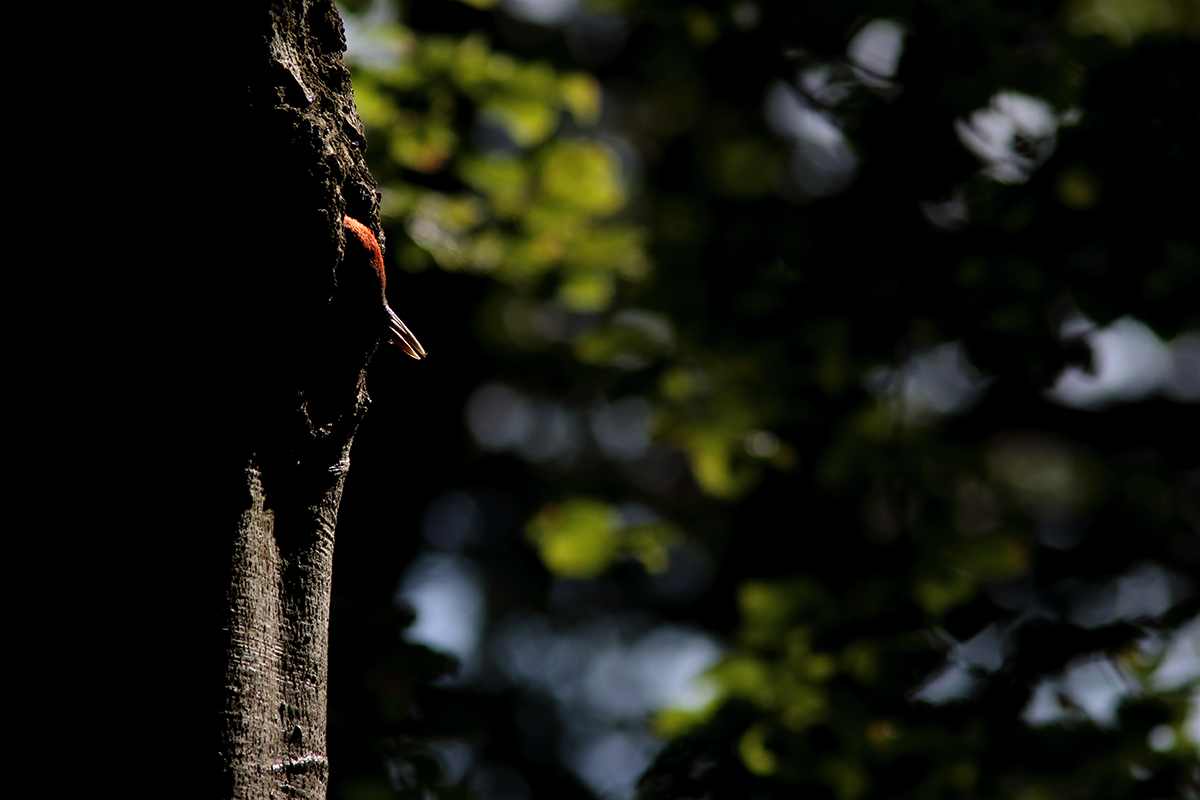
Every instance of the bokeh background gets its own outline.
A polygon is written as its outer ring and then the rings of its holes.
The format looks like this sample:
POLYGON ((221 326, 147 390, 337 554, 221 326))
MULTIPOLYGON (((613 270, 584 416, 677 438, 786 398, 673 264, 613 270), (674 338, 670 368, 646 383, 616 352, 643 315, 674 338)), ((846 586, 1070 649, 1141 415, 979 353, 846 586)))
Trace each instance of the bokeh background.
POLYGON ((388 798, 1027 798, 1197 798, 1200 730, 1200 250, 1195 199, 1200 153, 1200 7, 1190 0, 798 2, 634 0, 373 0, 340 5, 369 162, 381 186, 391 302, 432 354, 417 364, 392 347, 377 355, 368 378, 373 405, 358 435, 338 526, 329 709, 332 798, 388 798))

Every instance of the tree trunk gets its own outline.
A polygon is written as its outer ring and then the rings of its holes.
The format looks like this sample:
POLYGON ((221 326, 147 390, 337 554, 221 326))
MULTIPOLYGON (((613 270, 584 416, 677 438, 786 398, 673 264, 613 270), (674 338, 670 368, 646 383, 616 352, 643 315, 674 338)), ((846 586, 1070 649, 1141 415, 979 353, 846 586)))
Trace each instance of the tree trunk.
POLYGON ((244 41, 247 87, 242 136, 247 180, 235 192, 250 201, 230 221, 243 227, 243 239, 231 263, 230 286, 248 289, 238 311, 247 333, 229 359, 237 365, 244 401, 230 409, 231 433, 226 474, 241 487, 237 516, 226 517, 228 578, 222 739, 223 781, 230 796, 238 798, 325 797, 329 774, 326 744, 327 655, 334 533, 353 437, 367 402, 364 371, 384 328, 370 323, 379 315, 378 294, 353 292, 360 282, 346 279, 348 272, 366 265, 341 262, 345 249, 342 219, 346 213, 377 229, 377 191, 363 159, 365 140, 354 106, 350 76, 341 59, 346 40, 332 0, 278 0, 261 12, 244 41))
POLYGON ((362 157, 365 142, 343 56, 344 34, 332 0, 253 0, 247 3, 129 6, 93 5, 51 19, 64 68, 48 80, 19 79, 49 101, 27 113, 21 159, 36 169, 39 194, 18 191, 24 216, 11 239, 32 248, 20 271, 45 282, 35 290, 11 292, 22 320, 16 350, 45 343, 27 397, 45 414, 27 451, 44 461, 29 473, 47 498, 26 500, 42 515, 20 538, 47 551, 18 561, 26 571, 42 565, 47 575, 27 581, 17 618, 36 608, 49 612, 36 626, 47 641, 23 641, 13 649, 46 686, 28 694, 63 706, 37 713, 46 733, 23 736, 35 748, 70 738, 53 763, 78 767, 77 792, 218 798, 325 797, 329 773, 325 740, 328 625, 334 533, 351 443, 367 402, 364 371, 385 328, 379 301, 345 263, 344 213, 378 232, 378 193, 362 157))

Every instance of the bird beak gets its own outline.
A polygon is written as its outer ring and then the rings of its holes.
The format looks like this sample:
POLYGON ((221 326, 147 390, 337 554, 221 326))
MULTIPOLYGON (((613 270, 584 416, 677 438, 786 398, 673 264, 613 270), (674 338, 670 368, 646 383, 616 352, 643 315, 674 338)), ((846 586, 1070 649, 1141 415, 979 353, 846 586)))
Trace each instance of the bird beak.
POLYGON ((413 358, 419 360, 428 354, 411 331, 389 306, 387 308, 389 319, 388 326, 394 342, 413 358))

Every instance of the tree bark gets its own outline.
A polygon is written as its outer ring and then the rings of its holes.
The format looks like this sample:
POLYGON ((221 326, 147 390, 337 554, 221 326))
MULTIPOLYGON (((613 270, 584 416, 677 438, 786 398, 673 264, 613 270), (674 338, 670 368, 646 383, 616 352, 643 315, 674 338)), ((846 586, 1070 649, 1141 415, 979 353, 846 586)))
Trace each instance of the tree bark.
POLYGON ((53 752, 54 770, 77 769, 76 792, 212 798, 325 797, 329 773, 325 741, 327 646, 334 531, 354 434, 367 402, 364 370, 385 330, 379 302, 343 262, 345 213, 378 232, 378 195, 363 158, 364 139, 342 55, 346 40, 332 0, 253 0, 245 3, 80 7, 27 27, 51 24, 66 67, 44 82, 22 74, 16 83, 48 99, 45 108, 28 109, 18 161, 34 166, 40 195, 21 189, 13 244, 32 246, 19 271, 45 282, 35 290, 10 292, 24 319, 12 339, 19 353, 41 342, 38 374, 24 393, 45 415, 27 452, 45 462, 27 471, 47 496, 27 501, 42 514, 20 537, 46 551, 14 562, 47 574, 26 582, 17 618, 33 606, 48 613, 37 625, 47 642, 22 641, 12 649, 46 685, 29 695, 63 706, 36 714, 46 732, 24 737, 37 750, 67 736, 71 743, 53 752))
POLYGON ((223 786, 234 798, 325 797, 329 775, 326 745, 327 654, 334 532, 354 434, 366 406, 365 368, 384 329, 369 323, 378 315, 378 296, 353 291, 361 282, 345 279, 360 264, 344 264, 343 214, 350 214, 378 232, 376 186, 362 158, 365 139, 354 106, 351 80, 342 60, 346 40, 332 0, 278 0, 260 9, 243 44, 247 76, 243 123, 245 183, 235 191, 252 201, 243 210, 244 237, 231 264, 231 286, 245 289, 243 302, 233 301, 246 334, 228 355, 246 392, 228 411, 231 424, 226 475, 240 487, 236 516, 225 517, 228 588, 226 592, 224 698, 221 747, 223 786))

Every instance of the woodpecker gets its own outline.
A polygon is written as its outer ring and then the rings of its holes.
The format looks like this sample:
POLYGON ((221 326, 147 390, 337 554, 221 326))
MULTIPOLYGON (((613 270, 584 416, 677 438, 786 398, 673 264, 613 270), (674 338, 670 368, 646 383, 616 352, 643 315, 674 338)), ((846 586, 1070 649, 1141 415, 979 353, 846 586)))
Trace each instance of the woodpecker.
POLYGON ((370 229, 356 219, 346 215, 344 219, 348 248, 360 247, 378 276, 381 292, 381 297, 387 326, 391 334, 392 341, 413 358, 418 360, 428 354, 411 331, 392 309, 388 303, 386 295, 386 277, 384 261, 377 239, 370 229))

